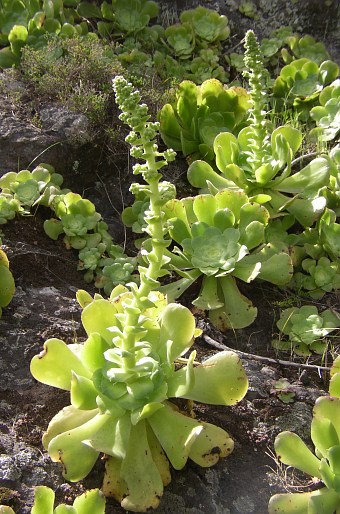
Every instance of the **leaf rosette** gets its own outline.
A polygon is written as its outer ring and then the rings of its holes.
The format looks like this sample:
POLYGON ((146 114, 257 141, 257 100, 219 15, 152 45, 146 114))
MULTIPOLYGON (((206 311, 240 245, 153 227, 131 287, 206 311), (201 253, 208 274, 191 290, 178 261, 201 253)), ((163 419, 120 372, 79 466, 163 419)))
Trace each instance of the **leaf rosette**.
POLYGON ((17 212, 21 212, 22 208, 19 201, 13 197, 13 195, 7 193, 1 193, 0 198, 0 225, 7 223, 7 221, 14 219, 17 212))
POLYGON ((49 205, 50 200, 57 194, 60 194, 60 187, 63 180, 61 175, 55 172, 52 166, 45 164, 40 164, 31 172, 28 170, 22 170, 18 173, 12 172, 7 173, 0 178, 0 187, 2 190, 2 194, 11 194, 18 203, 24 208, 29 208, 36 204, 49 205))
POLYGON ((327 346, 326 336, 335 330, 340 326, 340 316, 328 309, 319 314, 317 307, 310 305, 306 305, 300 308, 292 307, 284 310, 281 314, 280 319, 276 324, 279 329, 288 339, 281 339, 272 341, 275 348, 293 350, 296 354, 304 356, 310 355, 312 351, 323 354, 327 346))
POLYGON ((132 352, 122 349, 122 332, 133 296, 124 287, 118 286, 108 301, 97 295, 93 299, 85 292, 78 292, 78 299, 83 306, 82 321, 89 338, 83 344, 67 345, 58 339, 50 339, 45 344, 43 353, 32 359, 31 370, 34 377, 41 382, 70 391, 72 403, 53 418, 42 440, 52 459, 63 464, 65 479, 76 481, 88 475, 101 451, 109 456, 104 487, 106 494, 114 495, 127 510, 142 511, 158 504, 163 488, 170 480, 168 458, 175 469, 181 469, 189 457, 200 465, 209 466, 232 451, 233 442, 225 431, 207 423, 203 423, 183 415, 168 401, 170 397, 185 398, 208 403, 229 405, 241 400, 247 389, 247 379, 238 357, 233 352, 222 352, 198 365, 194 365, 195 352, 191 353, 186 365, 177 370, 175 360, 190 349, 197 331, 193 315, 184 307, 178 304, 168 304, 162 294, 155 292, 144 299, 145 308, 138 327, 131 327, 130 333, 138 340, 132 352), (136 467, 143 462, 143 473, 137 476, 136 467))
POLYGON ((182 246, 184 251, 192 263, 193 267, 197 268, 205 275, 223 276, 233 271, 236 267, 236 263, 242 259, 248 252, 247 246, 239 244, 240 232, 238 229, 228 228, 222 232, 219 228, 203 224, 192 225, 191 229, 193 235, 193 239, 183 239, 182 246), (195 233, 199 235, 194 236, 195 233))
POLYGON ((209 310, 212 322, 222 330, 229 328, 241 328, 248 325, 255 319, 257 312, 250 301, 241 294, 237 286, 236 278, 248 283, 256 278, 268 281, 275 284, 282 285, 290 281, 292 273, 292 262, 285 245, 277 241, 275 244, 266 244, 265 233, 270 214, 264 206, 250 200, 246 194, 240 191, 226 189, 214 195, 205 194, 167 202, 165 212, 168 221, 170 234, 174 241, 180 244, 182 249, 175 247, 173 253, 169 252, 170 264, 183 278, 162 288, 171 298, 176 298, 203 274, 202 287, 199 296, 192 303, 202 309, 209 310))
POLYGON ((322 298, 326 292, 336 291, 340 289, 340 265, 338 261, 331 261, 327 256, 323 256, 318 259, 307 258, 302 261, 301 266, 305 273, 301 272, 300 271, 294 274, 294 281, 297 288, 302 288, 309 291, 309 295, 313 298, 318 299, 322 298))
POLYGON ((314 134, 322 141, 331 141, 336 137, 340 130, 340 80, 336 80, 330 85, 324 88, 319 97, 319 105, 312 108, 310 112, 311 117, 316 123, 317 127, 311 132, 314 134))
POLYGON ((196 37, 200 41, 201 45, 205 43, 211 44, 222 41, 228 38, 230 31, 228 24, 228 18, 223 15, 219 15, 216 11, 199 6, 197 8, 189 10, 183 11, 180 17, 182 23, 187 23, 192 25, 196 37))
POLYGON ((164 141, 169 147, 182 151, 185 156, 191 155, 193 158, 200 157, 210 162, 214 157, 213 146, 215 137, 222 132, 238 132, 245 125, 244 120, 249 104, 249 96, 243 88, 237 87, 227 88, 217 79, 206 80, 199 86, 188 80, 181 83, 176 94, 176 103, 164 105, 159 114, 161 135, 164 141))

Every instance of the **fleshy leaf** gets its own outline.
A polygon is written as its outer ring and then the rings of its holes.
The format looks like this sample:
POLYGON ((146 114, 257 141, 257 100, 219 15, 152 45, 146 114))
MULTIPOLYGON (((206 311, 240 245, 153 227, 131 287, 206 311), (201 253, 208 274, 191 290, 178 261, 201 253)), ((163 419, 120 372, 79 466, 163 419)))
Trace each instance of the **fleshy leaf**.
POLYGON ((54 501, 55 495, 52 489, 45 486, 36 486, 34 494, 34 504, 32 508, 32 514, 53 514, 54 510, 54 501))
POLYGON ((71 384, 72 372, 90 379, 91 374, 84 366, 81 360, 71 349, 74 345, 67 345, 62 341, 56 338, 52 338, 47 340, 44 344, 44 350, 38 355, 32 358, 30 370, 35 379, 43 383, 66 390, 70 390, 71 384))
POLYGON ((117 325, 116 316, 117 310, 113 303, 103 299, 94 301, 85 307, 82 313, 82 323, 88 335, 94 332, 100 334, 106 342, 110 344, 112 340, 112 335, 108 328, 117 325))
MULTIPOLYGON (((248 388, 248 380, 240 359, 235 352, 222 351, 209 358, 201 364, 194 368, 194 383, 192 388, 182 397, 203 403, 219 405, 233 405, 242 399, 246 393, 248 388)), ((174 379, 184 374, 185 370, 183 369, 176 372, 174 379)), ((169 391, 171 391, 171 381, 169 381, 169 391)))
POLYGON ((284 431, 277 436, 275 440, 275 450, 279 460, 288 466, 292 466, 308 474, 313 477, 321 478, 320 471, 319 472, 320 461, 309 449, 299 436, 292 432, 284 431))
MULTIPOLYGON (((268 507, 268 514, 304 514, 308 513, 315 514, 322 511, 311 510, 309 508, 311 498, 318 496, 329 495, 329 499, 332 503, 335 499, 336 493, 325 488, 321 489, 316 491, 303 493, 295 493, 275 494, 270 500, 268 507)), ((334 508, 329 511, 323 511, 333 514, 334 508)))
POLYGON ((147 437, 145 420, 132 427, 128 444, 126 456, 122 463, 121 467, 120 474, 127 486, 127 494, 121 502, 122 507, 128 510, 136 512, 146 512, 148 509, 157 507, 163 492, 163 483, 158 469, 152 457, 147 437))
POLYGON ((87 491, 75 499, 73 505, 76 510, 76 514, 105 514, 105 498, 102 492, 97 489, 87 491))
POLYGON ((189 458, 193 460, 197 464, 203 467, 209 467, 215 465, 220 458, 228 456, 233 450, 234 446, 234 442, 226 431, 210 423, 202 422, 204 429, 195 440, 191 447, 189 454, 189 458))
POLYGON ((68 481, 75 482, 81 480, 90 472, 100 453, 82 442, 91 438, 92 434, 96 433, 99 429, 111 419, 111 415, 97 414, 87 422, 77 427, 62 433, 53 438, 48 445, 48 452, 51 458, 55 462, 61 462, 63 466, 63 475, 68 481))
POLYGON ((319 157, 312 161, 302 170, 285 179, 273 188, 280 191, 294 194, 309 191, 316 191, 328 184, 330 171, 329 163, 324 157, 319 157))
POLYGON ((197 307, 204 310, 216 309, 223 306, 223 303, 219 297, 217 292, 218 280, 213 276, 206 276, 206 274, 203 278, 201 291, 197 299, 196 299, 191 303, 197 307))
POLYGON ((240 293, 234 278, 230 276, 225 276, 218 279, 222 289, 225 303, 223 307, 210 311, 209 315, 213 324, 222 331, 225 331, 230 328, 236 329, 248 326, 253 322, 257 315, 257 309, 252 304, 250 300, 240 293))
POLYGON ((161 332, 161 337, 160 344, 165 346, 167 341, 172 341, 171 350, 171 355, 169 355, 169 360, 172 361, 188 350, 192 346, 195 330, 195 319, 191 312, 185 307, 179 304, 171 303, 173 304, 168 304, 162 313, 160 321, 161 332))
POLYGON ((335 397, 319 397, 316 402, 313 411, 313 418, 311 426, 311 437, 315 446, 322 455, 326 456, 330 445, 339 444, 340 438, 340 399, 335 397))
POLYGON ((171 463, 175 469, 182 469, 185 465, 189 455, 191 447, 194 441, 203 430, 203 425, 193 419, 183 415, 167 405, 163 408, 155 413, 147 420, 168 457, 171 463))

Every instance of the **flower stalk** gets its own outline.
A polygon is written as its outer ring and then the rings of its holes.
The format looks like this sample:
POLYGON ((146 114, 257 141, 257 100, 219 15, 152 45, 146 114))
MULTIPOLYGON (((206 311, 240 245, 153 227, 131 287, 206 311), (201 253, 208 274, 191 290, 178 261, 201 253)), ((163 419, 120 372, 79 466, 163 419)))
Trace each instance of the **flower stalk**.
POLYGON ((167 194, 162 196, 160 181, 162 177, 158 170, 175 158, 176 153, 170 149, 165 152, 159 152, 156 140, 159 127, 159 122, 150 122, 147 106, 140 103, 141 98, 138 91, 134 91, 132 86, 122 76, 117 76, 113 81, 113 86, 116 96, 116 101, 123 113, 118 117, 132 128, 125 140, 131 144, 131 156, 144 160, 146 164, 136 164, 133 169, 135 174, 141 174, 147 185, 131 184, 130 190, 134 194, 142 190, 149 198, 149 209, 145 212, 146 231, 150 237, 151 251, 143 250, 143 254, 147 262, 147 267, 140 266, 138 270, 140 275, 140 284, 138 288, 134 285, 134 293, 132 301, 126 308, 127 315, 126 322, 122 336, 122 347, 126 352, 130 352, 130 356, 125 359, 125 365, 127 369, 135 366, 135 352, 131 352, 135 345, 135 332, 134 328, 139 326, 139 318, 146 306, 146 300, 150 292, 160 286, 158 279, 162 274, 162 266, 170 260, 164 257, 164 251, 171 241, 165 239, 164 217, 162 207, 166 201, 176 196, 175 187, 170 183, 162 182, 163 189, 167 194), (160 156, 164 160, 157 160, 160 156))
POLYGON ((266 128, 267 124, 266 117, 266 98, 267 94, 266 87, 266 76, 268 73, 264 65, 264 60, 259 43, 253 31, 249 29, 245 35, 245 41, 244 45, 245 49, 244 62, 247 69, 243 75, 248 78, 250 87, 251 108, 250 111, 250 122, 252 130, 252 140, 249 145, 252 151, 252 169, 255 170, 265 162, 269 149, 269 141, 268 132, 266 128))

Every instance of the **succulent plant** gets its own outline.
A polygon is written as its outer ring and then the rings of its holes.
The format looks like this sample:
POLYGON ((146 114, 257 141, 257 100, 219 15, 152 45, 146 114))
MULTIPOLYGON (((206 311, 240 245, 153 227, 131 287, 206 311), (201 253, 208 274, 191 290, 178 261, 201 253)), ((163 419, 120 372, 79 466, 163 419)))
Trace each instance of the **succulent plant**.
POLYGON ((336 137, 340 130, 340 80, 336 80, 331 84, 323 89, 319 96, 319 101, 320 105, 313 107, 310 112, 311 118, 316 122, 317 128, 312 131, 321 141, 331 141, 336 137))
MULTIPOLYGON (((86 13, 86 2, 80 2, 80 0, 75 0, 74 7, 78 8, 82 6, 84 10, 80 16, 75 9, 64 6, 67 2, 60 0, 47 1, 45 0, 2 0, 0 8, 0 45, 5 47, 0 50, 0 65, 2 68, 11 67, 20 63, 21 54, 21 50, 26 44, 36 49, 47 44, 47 36, 55 34, 61 37, 73 37, 77 35, 88 35, 89 22, 85 21, 86 13)), ((89 14, 93 14, 93 8, 89 14)))
POLYGON ((97 276, 95 282, 95 286, 100 289, 103 289, 105 294, 109 295, 116 285, 130 283, 137 280, 137 275, 134 275, 136 270, 137 260, 136 258, 121 256, 122 257, 110 258, 105 258, 98 262, 101 267, 101 271, 97 272, 97 276))
MULTIPOLYGON (((286 42, 288 37, 293 35, 291 27, 284 27, 284 26, 271 32, 269 38, 263 38, 260 43, 260 47, 263 58, 265 64, 270 66, 277 65, 278 61, 280 57, 280 49, 284 46, 286 42)), ((243 73, 245 70, 244 59, 244 55, 239 53, 232 52, 224 57, 231 67, 235 68, 237 72, 243 73)))
POLYGON ((184 23, 182 24, 175 24, 168 27, 165 31, 164 35, 168 46, 171 50, 175 57, 182 59, 189 59, 193 52, 195 47, 194 32, 191 25, 188 23, 184 23))
POLYGON ((261 203, 267 201, 266 206, 272 217, 290 214, 304 227, 312 226, 320 217, 326 206, 326 199, 320 191, 330 185, 330 163, 325 157, 315 158, 299 171, 293 173, 292 163, 293 157, 301 146, 302 136, 300 131, 290 126, 282 126, 275 129, 266 118, 265 81, 266 71, 263 67, 263 62, 258 42, 251 30, 246 33, 246 46, 245 63, 247 67, 251 89, 251 107, 248 118, 250 125, 242 129, 237 137, 230 132, 224 132, 216 136, 213 146, 218 173, 213 166, 201 160, 195 161, 190 165, 188 172, 188 180, 195 187, 200 188, 202 192, 215 192, 224 188, 241 189, 253 199, 261 198, 261 203))
POLYGON ((14 200, 16 200, 22 208, 28 212, 33 205, 40 204, 48 206, 53 197, 63 192, 60 189, 63 179, 61 175, 55 172, 54 168, 48 164, 42 163, 31 172, 28 170, 22 170, 18 172, 10 172, 3 175, 0 179, 0 187, 2 190, 1 197, 5 194, 9 195, 13 195, 14 200))
POLYGON ((166 144, 170 147, 182 151, 185 156, 191 155, 193 158, 198 155, 207 160, 212 160, 214 156, 213 149, 213 142, 218 133, 240 130, 247 110, 249 106, 249 97, 243 88, 225 88, 221 82, 216 79, 205 80, 201 86, 196 86, 192 81, 184 81, 178 86, 176 105, 165 104, 159 114, 161 136, 166 144))
MULTIPOLYGON (((73 514, 105 514, 105 496, 97 489, 87 491, 75 499, 72 506, 62 504, 54 509, 54 503, 55 495, 52 489, 45 486, 38 486, 35 488, 34 499, 34 503, 30 514, 60 514, 64 513, 73 514)), ((0 505, 0 514, 15 514, 12 508, 0 505)))
POLYGON ((6 307, 11 301, 15 291, 15 284, 13 276, 9 268, 9 262, 6 253, 0 247, 0 319, 2 314, 2 308, 6 307))
POLYGON ((200 276, 203 275, 202 287, 199 296, 193 303, 199 308, 209 310, 210 319, 221 330, 245 327, 254 321, 257 311, 249 300, 241 294, 237 287, 236 278, 248 283, 257 278, 282 285, 290 281, 292 273, 292 263, 286 248, 278 243, 270 245, 265 245, 265 231, 269 218, 269 214, 265 207, 255 202, 250 202, 244 192, 224 189, 214 196, 206 194, 167 202, 165 212, 168 221, 170 234, 174 241, 181 245, 181 249, 175 248, 172 254, 168 253, 171 266, 184 278, 161 288, 172 298, 176 298, 200 276))
POLYGON ((273 341, 274 347, 278 349, 286 349, 293 350, 297 355, 308 356, 312 351, 323 354, 327 347, 326 336, 336 330, 340 325, 340 315, 328 308, 319 314, 317 307, 312 305, 305 305, 300 308, 294 307, 289 308, 282 311, 279 321, 277 322, 277 326, 282 334, 289 339, 281 338, 273 341))
POLYGON ((211 47, 206 49, 202 49, 197 57, 193 58, 190 64, 188 72, 186 74, 185 78, 193 81, 197 84, 201 84, 205 81, 214 78, 219 80, 225 84, 228 80, 229 76, 225 69, 220 65, 219 60, 219 56, 211 47))
MULTIPOLYGON (((340 431, 339 417, 340 413, 340 397, 336 394, 332 396, 323 396, 317 399, 313 411, 313 417, 311 427, 311 438, 315 447, 315 456, 298 435, 287 431, 280 433, 275 440, 275 450, 280 462, 297 469, 323 482, 318 489, 310 492, 277 494, 270 499, 268 510, 269 514, 293 514, 298 512, 302 514, 317 513, 332 514, 340 510, 339 469, 339 461, 340 447, 339 443, 340 431)), ((332 379, 338 383, 339 373, 335 372, 332 379)), ((333 392, 339 392, 337 385, 333 392)))
POLYGON ((90 201, 81 197, 81 195, 70 192, 64 195, 60 195, 54 199, 52 207, 60 221, 53 219, 44 221, 44 229, 48 236, 56 240, 60 234, 65 233, 65 242, 74 248, 81 249, 85 247, 87 242, 85 237, 89 231, 93 231, 101 219, 101 215, 96 212, 94 204, 90 201))
POLYGON ((320 66, 315 62, 306 58, 302 58, 293 61, 282 68, 279 75, 274 82, 273 91, 276 110, 293 106, 295 112, 298 112, 301 119, 307 120, 313 107, 317 105, 319 96, 324 88, 338 77, 339 71, 339 67, 335 62, 328 60, 321 63, 320 66))
POLYGON ((149 23, 150 19, 157 17, 160 8, 156 2, 149 0, 112 0, 112 10, 109 10, 110 6, 106 4, 104 12, 102 6, 102 11, 105 16, 111 18, 114 23, 114 32, 117 34, 131 35, 131 34, 135 35, 146 27, 149 23))
POLYGON ((245 16, 253 19, 257 19, 259 18, 259 14, 257 12, 256 5, 251 1, 242 1, 240 5, 239 6, 239 11, 245 16))
POLYGON ((326 292, 336 291, 340 289, 340 264, 336 261, 332 261, 327 257, 323 256, 318 259, 307 258, 302 261, 301 265, 302 269, 305 273, 297 271, 294 275, 295 286, 299 289, 301 288, 307 290, 312 298, 319 299, 323 297, 326 292))
POLYGON ((183 24, 187 23, 192 26, 195 36, 196 41, 202 46, 210 45, 227 39, 230 33, 230 29, 228 25, 228 20, 226 16, 220 15, 215 11, 201 6, 199 6, 194 9, 183 11, 181 14, 180 19, 183 24))
POLYGON ((1 192, 0 195, 0 225, 6 223, 10 220, 14 218, 17 212, 20 212, 22 209, 18 200, 14 198, 12 194, 8 194, 1 192))
POLYGON ((128 227, 132 228, 132 231, 139 234, 143 233, 146 225, 145 220, 145 214, 149 207, 149 200, 147 196, 142 192, 136 195, 134 203, 130 206, 126 207, 123 211, 121 216, 124 224, 128 227))

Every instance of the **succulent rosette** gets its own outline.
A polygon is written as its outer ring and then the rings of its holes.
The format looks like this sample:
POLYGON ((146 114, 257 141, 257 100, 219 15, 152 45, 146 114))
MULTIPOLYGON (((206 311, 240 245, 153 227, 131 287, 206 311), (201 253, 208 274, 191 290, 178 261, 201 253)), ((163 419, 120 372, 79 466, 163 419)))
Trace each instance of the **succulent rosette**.
POLYGON ((292 350, 298 355, 307 356, 313 351, 317 353, 323 354, 327 347, 326 337, 337 329, 340 325, 340 315, 328 308, 319 314, 317 307, 313 305, 305 305, 300 308, 294 307, 286 309, 282 312, 279 320, 277 326, 283 335, 283 338, 273 341, 274 348, 292 350))
POLYGON ((152 292, 144 302, 147 306, 138 327, 131 327, 130 334, 139 341, 130 352, 122 348, 122 332, 127 320, 126 313, 132 305, 132 294, 120 285, 112 293, 110 300, 105 300, 97 294, 93 300, 86 292, 78 291, 78 299, 83 306, 82 321, 88 337, 84 344, 67 345, 59 339, 46 340, 43 352, 32 359, 31 372, 36 379, 49 385, 70 391, 71 405, 58 413, 51 421, 42 442, 53 460, 62 462, 64 477, 73 482, 84 478, 91 470, 101 452, 109 456, 103 491, 119 499, 125 509, 142 512, 149 507, 156 507, 165 485, 170 481, 169 460, 175 469, 181 469, 189 458, 200 465, 209 466, 233 450, 233 442, 227 432, 210 424, 185 416, 170 402, 170 398, 183 398, 212 404, 231 405, 242 399, 247 389, 247 379, 239 358, 232 352, 222 352, 197 365, 194 351, 190 355, 185 366, 178 369, 174 362, 189 350, 198 334, 193 316, 188 309, 178 304, 168 304, 162 293, 152 292))
POLYGON ((12 195, 22 208, 29 208, 38 203, 48 205, 51 197, 60 192, 60 187, 63 180, 61 175, 55 172, 53 167, 47 164, 40 164, 31 172, 28 170, 22 170, 18 172, 8 172, 0 178, 0 187, 2 190, 2 194, 12 195))
POLYGON ((292 262, 286 246, 278 241, 271 244, 266 244, 266 229, 270 214, 264 206, 249 199, 243 191, 223 190, 214 195, 204 194, 177 200, 170 200, 165 207, 165 214, 168 220, 170 235, 176 243, 180 244, 181 248, 175 247, 172 253, 168 252, 170 267, 176 270, 183 278, 162 288, 171 298, 176 298, 197 279, 203 275, 201 291, 198 297, 193 303, 198 307, 209 311, 211 321, 222 330, 229 328, 242 328, 253 322, 258 312, 247 297, 242 295, 238 289, 236 278, 248 283, 257 278, 279 285, 290 282, 292 274, 292 262))
POLYGON ((192 229, 193 239, 183 239, 182 246, 184 251, 190 259, 193 267, 197 268, 205 275, 223 276, 233 271, 236 267, 236 263, 242 259, 248 252, 247 246, 239 244, 241 234, 238 229, 228 228, 223 231, 217 227, 206 225, 193 224, 192 229))

